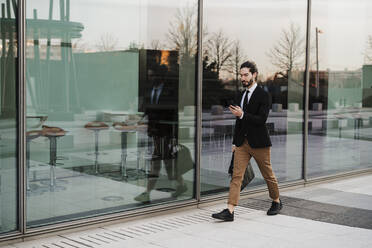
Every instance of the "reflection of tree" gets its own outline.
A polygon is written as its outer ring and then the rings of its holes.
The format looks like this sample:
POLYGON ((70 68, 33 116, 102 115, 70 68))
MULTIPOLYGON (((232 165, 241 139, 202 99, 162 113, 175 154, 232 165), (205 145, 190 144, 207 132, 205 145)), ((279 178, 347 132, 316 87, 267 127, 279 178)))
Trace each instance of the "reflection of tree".
POLYGON ((178 9, 175 15, 175 20, 170 21, 170 27, 168 31, 167 37, 170 43, 171 48, 176 50, 180 52, 181 57, 185 56, 188 57, 192 57, 196 54, 197 48, 197 4, 192 6, 188 6, 182 9, 178 9))
POLYGON ((372 35, 369 35, 368 37, 366 51, 364 54, 365 58, 364 57, 365 61, 365 64, 371 64, 372 62, 372 35))
POLYGON ((145 47, 143 43, 139 43, 135 41, 131 41, 128 47, 128 50, 133 51, 137 51, 141 49, 145 49, 143 48, 145 47))
POLYGON ((115 50, 118 43, 118 39, 113 36, 112 34, 106 33, 101 35, 96 45, 97 49, 100 51, 111 51, 115 50))
POLYGON ((209 109, 213 105, 226 105, 226 98, 229 98, 229 91, 225 90, 222 81, 218 77, 216 66, 216 62, 210 61, 208 56, 204 56, 203 59, 203 85, 202 83, 203 89, 203 101, 202 105, 204 109, 209 109))
POLYGON ((84 52, 89 49, 89 46, 87 42, 86 42, 81 38, 77 39, 72 43, 72 48, 74 53, 84 52))
POLYGON ((246 57, 242 48, 239 40, 235 40, 232 46, 231 53, 231 57, 229 61, 229 72, 233 74, 235 78, 236 90, 238 90, 239 86, 239 78, 240 66, 246 59, 246 57))
POLYGON ((232 56, 231 48, 232 44, 230 40, 223 34, 222 30, 217 31, 219 32, 212 33, 204 49, 204 53, 210 57, 212 62, 215 64, 215 67, 218 78, 220 75, 220 71, 224 69, 227 65, 229 61, 229 60, 232 56))
POLYGON ((149 50, 150 49, 155 50, 162 50, 165 46, 158 40, 152 40, 150 46, 149 50))
MULTIPOLYGON (((197 4, 192 5, 187 5, 183 8, 179 8, 175 14, 174 19, 170 22, 170 26, 167 34, 168 44, 171 49, 177 51, 179 56, 178 55, 179 70, 178 74, 179 80, 179 91, 183 96, 179 98, 179 102, 178 104, 180 108, 187 105, 194 105, 195 103, 194 97, 195 85, 195 66, 198 41, 198 25, 197 19, 198 13, 197 4)), ((156 43, 152 45, 160 45, 156 43)))
POLYGON ((304 38, 301 32, 301 27, 297 24, 291 23, 289 29, 283 29, 280 39, 278 41, 269 52, 267 55, 271 59, 271 63, 275 66, 282 71, 286 72, 286 73, 298 68, 303 60, 303 56, 305 52, 304 42, 304 38))

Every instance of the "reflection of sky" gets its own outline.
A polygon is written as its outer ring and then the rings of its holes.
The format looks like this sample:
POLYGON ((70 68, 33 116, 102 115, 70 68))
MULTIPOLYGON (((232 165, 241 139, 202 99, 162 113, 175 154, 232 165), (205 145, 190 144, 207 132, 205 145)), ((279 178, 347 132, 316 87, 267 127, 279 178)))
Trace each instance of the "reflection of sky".
MULTIPOLYGON (((239 39, 249 59, 256 61, 262 74, 269 73, 275 70, 266 54, 281 36, 281 30, 289 27, 289 23, 293 22, 301 26, 303 38, 305 38, 307 1, 291 0, 271 0, 257 1, 235 0, 230 1, 210 0, 205 2, 204 21, 210 33, 222 29, 226 35, 232 39, 239 39)), ((363 53, 366 46, 367 35, 372 35, 372 1, 366 0, 347 1, 343 0, 313 0, 312 15, 312 31, 317 26, 325 32, 319 36, 319 58, 321 71, 329 67, 333 70, 356 69, 361 67, 364 57, 363 53)), ((312 32, 311 44, 315 48, 315 32, 312 32)), ((315 49, 311 50, 315 55, 315 49)))
MULTIPOLYGON (((291 21, 300 25, 303 37, 305 38, 307 0, 263 0, 259 1, 249 0, 209 0, 204 2, 204 23, 210 33, 220 29, 232 40, 239 39, 245 52, 249 58, 257 62, 260 72, 264 74, 270 73, 276 69, 271 64, 267 54, 280 37, 283 28, 288 28, 291 21)), ((95 47, 102 35, 108 34, 118 40, 117 49, 126 49, 132 41, 148 45, 153 40, 159 40, 163 43, 168 44, 166 36, 168 32, 170 20, 174 20, 177 8, 181 8, 196 2, 195 0, 176 1, 172 0, 158 0, 154 1, 146 0, 74 0, 70 2, 71 16, 70 20, 83 23, 84 27, 82 42, 91 48, 95 47)), ((324 33, 319 35, 319 61, 321 70, 328 68, 333 70, 354 69, 360 68, 363 63, 367 37, 372 34, 372 1, 366 0, 313 0, 312 17, 312 31, 318 26, 324 33)), ((31 18, 33 14, 33 9, 38 9, 38 19, 48 19, 49 0, 28 0, 27 5, 27 17, 31 18)), ((54 19, 59 19, 59 1, 54 1, 54 19)), ((315 34, 312 32, 312 46, 315 47, 315 34)), ((315 54, 315 48, 311 51, 315 54)))
POLYGON ((324 33, 319 35, 319 44, 320 68, 323 69, 329 68, 333 70, 342 70, 347 69, 352 70, 361 68, 364 60, 364 54, 368 35, 372 35, 372 2, 369 0, 358 0, 354 1, 336 0, 329 1, 319 0, 313 0, 313 8, 312 13, 313 19, 312 23, 313 29, 313 35, 315 35, 315 26, 319 27, 324 33))
POLYGON ((218 0, 205 1, 204 21, 209 33, 214 32, 220 29, 232 40, 240 40, 243 49, 248 58, 256 62, 260 73, 265 74, 271 73, 274 69, 266 55, 280 36, 283 28, 286 28, 293 22, 300 25, 303 38, 305 34, 306 20, 306 1, 266 1, 251 1, 233 0, 226 3, 222 3, 218 0))
MULTIPOLYGON (((81 22, 84 26, 83 36, 81 42, 93 49, 98 42, 101 36, 108 34, 118 41, 117 49, 123 49, 128 48, 131 42, 150 44, 152 40, 159 40, 165 43, 170 21, 174 18, 177 8, 182 8, 188 4, 191 5, 195 0, 176 1, 168 0, 155 1, 141 0, 107 0, 103 1, 93 0, 74 0, 70 2, 70 20, 76 22, 81 22)), ((33 14, 33 9, 37 9, 39 19, 47 19, 49 14, 49 0, 31 0, 27 2, 27 18, 32 18, 33 14)), ((54 20, 59 20, 60 16, 59 11, 59 3, 54 0, 53 17, 54 20)))

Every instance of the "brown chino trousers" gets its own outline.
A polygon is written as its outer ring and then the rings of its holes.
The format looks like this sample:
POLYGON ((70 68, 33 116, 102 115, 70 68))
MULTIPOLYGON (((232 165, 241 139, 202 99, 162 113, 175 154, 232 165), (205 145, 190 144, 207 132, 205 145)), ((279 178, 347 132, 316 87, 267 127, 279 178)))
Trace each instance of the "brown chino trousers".
POLYGON ((279 194, 278 183, 273 171, 270 159, 271 147, 261 148, 253 148, 249 145, 247 140, 245 140, 242 146, 235 148, 234 159, 234 167, 232 179, 230 185, 228 204, 236 206, 238 203, 240 195, 240 190, 243 177, 247 166, 252 156, 256 161, 261 173, 268 187, 270 198, 274 200, 279 198, 279 194))

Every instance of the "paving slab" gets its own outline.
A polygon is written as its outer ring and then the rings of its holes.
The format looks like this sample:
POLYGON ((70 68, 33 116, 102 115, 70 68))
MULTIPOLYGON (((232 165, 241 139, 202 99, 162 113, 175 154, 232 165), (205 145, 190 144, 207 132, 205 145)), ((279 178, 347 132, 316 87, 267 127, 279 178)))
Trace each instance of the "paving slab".
POLYGON ((235 208, 235 222, 222 222, 211 218, 211 214, 219 211, 226 207, 226 204, 218 204, 200 207, 137 220, 126 221, 116 224, 109 224, 105 226, 88 230, 57 235, 47 238, 12 244, 3 248, 37 248, 56 247, 109 248, 142 247, 155 248, 212 247, 216 248, 229 247, 237 248, 250 247, 267 247, 300 248, 314 247, 361 248, 372 247, 372 227, 367 223, 372 223, 372 211, 367 209, 351 207, 349 202, 360 198, 362 205, 369 201, 368 194, 364 194, 360 186, 361 181, 365 182, 370 178, 360 177, 361 178, 347 179, 333 183, 327 183, 291 190, 283 191, 282 196, 284 207, 281 214, 274 216, 266 216, 266 209, 271 205, 267 195, 247 197, 241 200, 241 205, 235 208), (319 196, 326 197, 325 192, 335 192, 340 195, 345 196, 339 193, 357 194, 353 197, 345 198, 346 203, 342 202, 335 204, 328 203, 333 202, 332 194, 329 194, 329 199, 321 200, 319 196), (352 192, 353 186, 360 188, 352 192), (329 190, 322 193, 322 189, 329 190))

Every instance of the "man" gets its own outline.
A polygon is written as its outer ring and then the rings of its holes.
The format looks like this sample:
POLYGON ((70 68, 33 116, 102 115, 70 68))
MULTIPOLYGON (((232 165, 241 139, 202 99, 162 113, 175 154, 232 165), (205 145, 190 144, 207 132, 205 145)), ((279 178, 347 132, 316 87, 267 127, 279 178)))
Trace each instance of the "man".
POLYGON ((278 182, 272 170, 270 154, 271 148, 271 142, 268 131, 266 127, 266 123, 271 105, 271 96, 256 83, 258 71, 255 62, 246 61, 240 66, 240 73, 241 81, 245 89, 237 100, 236 104, 228 106, 231 113, 236 116, 236 120, 233 141, 232 151, 235 151, 234 158, 234 167, 232 179, 230 183, 229 197, 227 208, 218 213, 212 214, 212 217, 218 219, 226 221, 234 221, 234 208, 238 203, 240 195, 240 190, 242 179, 248 163, 252 156, 256 161, 262 175, 265 180, 268 187, 270 198, 273 200, 270 208, 267 212, 267 215, 275 215, 279 213, 282 208, 282 204, 279 198, 278 182))
POLYGON ((172 193, 172 197, 177 197, 186 192, 187 188, 181 174, 176 173, 176 167, 173 149, 177 143, 178 119, 178 88, 176 83, 167 82, 166 77, 168 68, 163 65, 152 65, 147 71, 147 82, 150 87, 145 90, 144 103, 144 108, 145 114, 148 118, 148 136, 153 138, 154 146, 154 150, 151 161, 152 167, 152 173, 148 180, 146 191, 135 197, 134 200, 144 203, 150 203, 150 192, 154 189, 158 179, 162 161, 164 161, 165 167, 169 180, 176 179, 178 183, 176 191, 172 193))

